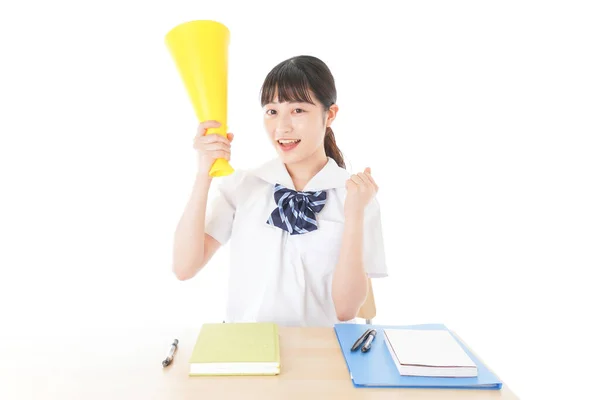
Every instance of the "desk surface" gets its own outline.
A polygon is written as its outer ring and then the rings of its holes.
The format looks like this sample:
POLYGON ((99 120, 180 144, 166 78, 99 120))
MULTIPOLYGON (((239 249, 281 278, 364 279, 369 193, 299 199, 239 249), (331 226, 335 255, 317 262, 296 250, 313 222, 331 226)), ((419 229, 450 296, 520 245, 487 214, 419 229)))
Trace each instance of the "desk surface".
POLYGON ((260 399, 283 398, 287 400, 300 399, 441 399, 518 399, 505 384, 500 391, 474 390, 367 388, 356 388, 352 385, 347 368, 333 329, 327 328, 292 328, 280 327, 282 368, 280 376, 264 377, 188 377, 188 361, 199 329, 189 329, 184 331, 141 329, 118 332, 88 332, 57 346, 56 341, 45 343, 39 339, 26 345, 12 344, 12 351, 19 351, 20 364, 4 365, 2 376, 7 379, 0 389, 0 396, 11 390, 21 395, 2 398, 120 399, 260 399), (173 364, 165 369, 161 364, 174 337, 179 339, 179 347, 173 364))

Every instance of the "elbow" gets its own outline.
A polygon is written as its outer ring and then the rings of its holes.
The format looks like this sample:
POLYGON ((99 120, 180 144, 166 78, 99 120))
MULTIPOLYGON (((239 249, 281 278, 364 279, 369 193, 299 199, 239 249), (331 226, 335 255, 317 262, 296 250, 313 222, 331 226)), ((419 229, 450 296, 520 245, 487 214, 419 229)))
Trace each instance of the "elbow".
POLYGON ((350 321, 351 320, 355 318, 357 313, 357 310, 343 309, 341 310, 336 310, 336 315, 338 320, 342 322, 350 321))
POLYGON ((194 277, 205 264, 203 253, 199 254, 179 251, 176 248, 172 255, 172 271, 176 278, 181 281, 185 281, 194 277))
POLYGON ((346 301, 337 301, 339 302, 334 302, 334 306, 336 314, 337 319, 342 322, 350 321, 355 318, 358 313, 358 309, 352 306, 352 304, 346 301))
POLYGON ((340 286, 334 284, 332 292, 332 297, 337 319, 343 322, 352 320, 358 315, 359 311, 367 296, 367 292, 368 288, 365 280, 364 286, 361 282, 358 286, 352 286, 349 291, 347 284, 341 288, 340 286))
POLYGON ((178 270, 174 268, 173 270, 174 274, 178 280, 183 281, 191 279, 194 275, 189 273, 190 272, 182 271, 178 270))
POLYGON ((186 265, 173 264, 172 270, 176 278, 181 281, 185 281, 193 278, 202 266, 197 266, 192 264, 186 265))

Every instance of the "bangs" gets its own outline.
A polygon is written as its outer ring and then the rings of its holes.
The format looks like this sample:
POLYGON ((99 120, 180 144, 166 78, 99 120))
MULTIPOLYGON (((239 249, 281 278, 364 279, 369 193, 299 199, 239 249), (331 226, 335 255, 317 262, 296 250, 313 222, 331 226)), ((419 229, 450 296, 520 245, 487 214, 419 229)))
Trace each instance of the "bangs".
POLYGON ((261 107, 274 101, 276 94, 279 102, 306 102, 314 105, 315 104, 310 95, 310 88, 308 80, 304 72, 291 62, 281 64, 272 70, 266 78, 261 91, 261 107))

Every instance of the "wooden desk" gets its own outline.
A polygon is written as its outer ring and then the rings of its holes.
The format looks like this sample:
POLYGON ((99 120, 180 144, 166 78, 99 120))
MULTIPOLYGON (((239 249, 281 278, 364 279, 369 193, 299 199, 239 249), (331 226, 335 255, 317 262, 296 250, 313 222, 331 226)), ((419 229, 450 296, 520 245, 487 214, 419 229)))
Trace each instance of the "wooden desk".
MULTIPOLYGON (((333 329, 325 328, 280 328, 282 370, 280 376, 268 377, 188 377, 188 361, 199 329, 178 330, 163 327, 156 329, 95 331, 79 334, 78 339, 72 339, 58 344, 53 340, 37 339, 34 349, 28 344, 32 359, 27 359, 27 353, 20 352, 21 365, 4 365, 7 375, 3 372, 3 378, 8 378, 0 389, 0 398, 101 399, 130 399, 134 400, 161 399, 280 399, 420 399, 518 399, 506 385, 499 391, 476 390, 416 389, 369 389, 353 387, 347 368, 333 329), (180 343, 173 364, 166 368, 161 365, 170 344, 176 336, 180 343), (4 397, 11 388, 23 396, 4 397), (45 357, 38 356, 45 351, 45 357)), ((12 346, 13 351, 20 350, 12 346)))

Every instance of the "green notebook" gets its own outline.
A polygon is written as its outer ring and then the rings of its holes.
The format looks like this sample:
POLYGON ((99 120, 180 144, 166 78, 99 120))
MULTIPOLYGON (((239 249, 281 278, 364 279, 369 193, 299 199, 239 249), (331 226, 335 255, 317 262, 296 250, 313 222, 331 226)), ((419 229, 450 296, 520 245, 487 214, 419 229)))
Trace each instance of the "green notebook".
POLYGON ((189 375, 277 375, 280 371, 280 354, 278 325, 271 323, 214 323, 212 324, 203 324, 199 334, 190 359, 190 368, 189 375))

